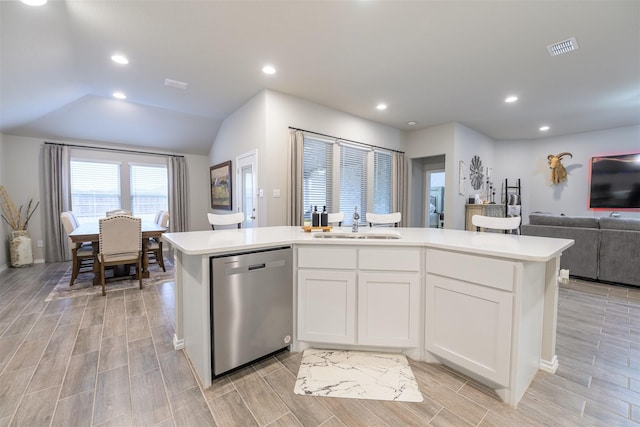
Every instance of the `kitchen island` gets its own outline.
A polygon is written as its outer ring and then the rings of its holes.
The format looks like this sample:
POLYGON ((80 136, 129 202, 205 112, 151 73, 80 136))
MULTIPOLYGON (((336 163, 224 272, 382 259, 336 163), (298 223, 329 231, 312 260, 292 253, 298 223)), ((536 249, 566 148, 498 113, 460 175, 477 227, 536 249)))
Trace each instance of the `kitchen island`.
POLYGON ((310 347, 364 349, 402 352, 415 359, 446 364, 492 387, 506 403, 515 406, 539 368, 554 373, 558 364, 555 349, 559 259, 563 251, 573 244, 572 240, 454 230, 413 228, 362 228, 356 235, 344 228, 325 233, 305 233, 300 227, 266 227, 262 228, 173 233, 167 233, 162 238, 176 249, 176 326, 174 348, 184 348, 204 386, 211 385, 210 257, 284 246, 293 247, 294 323, 293 352, 310 347))

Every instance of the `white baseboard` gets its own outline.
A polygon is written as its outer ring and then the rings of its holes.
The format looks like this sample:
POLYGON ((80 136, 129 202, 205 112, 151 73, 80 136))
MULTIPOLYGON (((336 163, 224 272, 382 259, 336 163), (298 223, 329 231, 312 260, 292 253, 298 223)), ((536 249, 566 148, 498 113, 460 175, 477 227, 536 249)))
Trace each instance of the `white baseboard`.
POLYGON ((173 341, 173 345, 175 350, 180 350, 184 348, 184 339, 178 339, 177 335, 174 334, 173 341))
POLYGON ((1 272, 7 269, 8 268, 7 264, 0 264, 0 272, 1 272))
POLYGON ((45 263, 45 260, 43 259, 34 259, 33 263, 36 264, 45 263))
POLYGON ((541 370, 554 374, 555 374, 557 370, 559 365, 557 355, 554 355, 552 360, 550 361, 540 359, 540 364, 539 366, 541 370))

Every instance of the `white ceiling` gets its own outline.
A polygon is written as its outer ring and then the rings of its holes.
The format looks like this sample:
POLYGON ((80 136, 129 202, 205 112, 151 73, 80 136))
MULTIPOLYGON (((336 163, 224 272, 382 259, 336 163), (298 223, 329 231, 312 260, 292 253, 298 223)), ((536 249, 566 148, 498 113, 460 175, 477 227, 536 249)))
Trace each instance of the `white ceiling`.
POLYGON ((640 1, 590 1, 287 1, 51 1, 39 9, 14 1, 1 1, 0 133, 64 140, 88 140, 206 155, 224 118, 266 87, 400 129, 411 130, 456 121, 498 140, 521 140, 640 124, 640 1), (576 37, 579 50, 550 58, 545 46, 572 37, 576 37), (164 86, 165 77, 190 83, 186 91, 164 86), (115 51, 127 55, 131 64, 122 67, 109 59, 115 51), (275 65, 279 73, 269 77, 260 71, 266 62, 275 65), (124 91, 129 99, 120 102, 111 96, 116 89, 124 91), (512 93, 520 97, 516 104, 505 104, 502 100, 512 93), (537 130, 543 123, 552 127, 545 135, 537 130), (387 111, 375 110, 378 102, 388 103, 387 111))

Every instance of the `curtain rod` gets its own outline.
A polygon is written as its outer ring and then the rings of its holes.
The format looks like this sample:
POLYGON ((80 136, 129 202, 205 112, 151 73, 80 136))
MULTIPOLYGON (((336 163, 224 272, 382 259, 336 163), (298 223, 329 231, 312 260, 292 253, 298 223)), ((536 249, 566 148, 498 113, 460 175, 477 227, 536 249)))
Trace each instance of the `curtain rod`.
POLYGON ((170 157, 180 157, 184 158, 184 155, 166 154, 158 153, 132 150, 115 148, 101 147, 88 146, 75 144, 55 143, 51 142, 46 142, 46 140, 43 144, 64 146, 80 148, 110 151, 120 152, 127 153, 141 154, 161 156, 170 157))
POLYGON ((289 129, 308 133, 333 139, 339 141, 343 141, 360 145, 368 147, 377 148, 383 150, 399 153, 405 154, 403 151, 391 149, 361 142, 333 136, 321 133, 293 127, 289 126, 289 129))

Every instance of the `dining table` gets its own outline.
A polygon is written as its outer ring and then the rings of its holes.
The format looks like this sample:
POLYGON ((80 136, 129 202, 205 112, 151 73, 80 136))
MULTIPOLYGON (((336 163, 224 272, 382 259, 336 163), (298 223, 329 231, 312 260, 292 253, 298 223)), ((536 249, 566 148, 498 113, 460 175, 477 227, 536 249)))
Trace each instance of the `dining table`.
MULTIPOLYGON (((92 243, 94 258, 93 268, 94 274, 94 284, 100 284, 100 270, 99 263, 95 262, 99 253, 99 221, 92 221, 80 225, 69 234, 69 237, 73 243, 85 243, 90 242, 92 243)), ((152 221, 141 221, 142 243, 142 269, 141 273, 143 278, 149 278, 148 266, 149 262, 148 253, 148 243, 150 238, 154 238, 158 239, 168 230, 152 221)))

